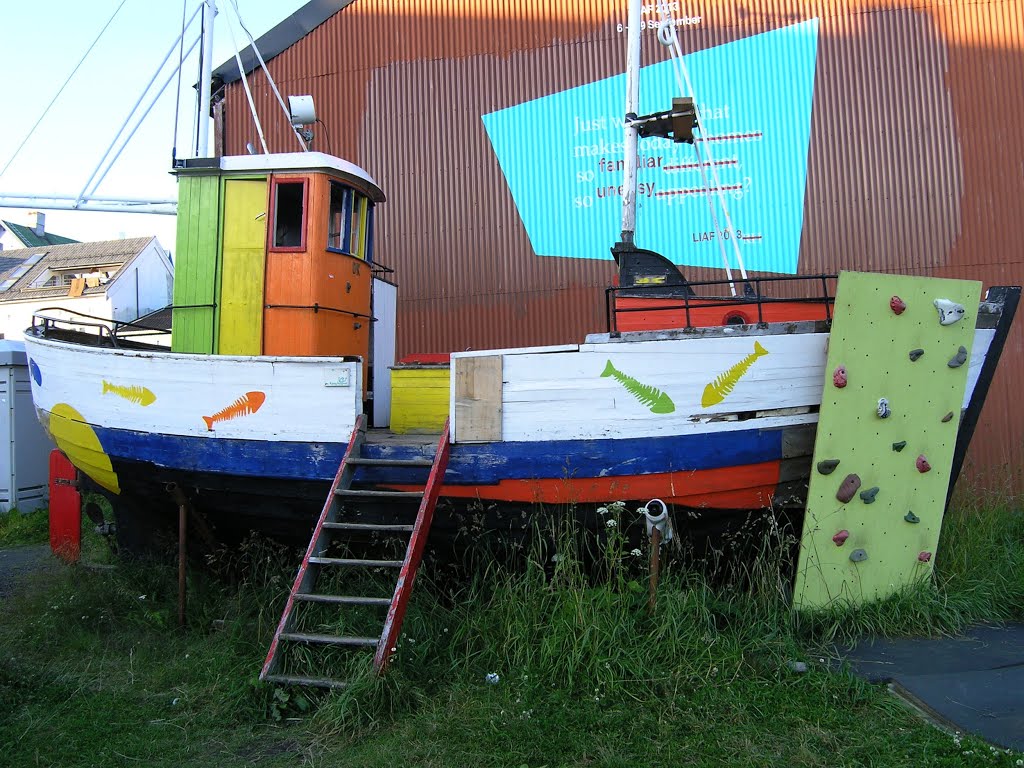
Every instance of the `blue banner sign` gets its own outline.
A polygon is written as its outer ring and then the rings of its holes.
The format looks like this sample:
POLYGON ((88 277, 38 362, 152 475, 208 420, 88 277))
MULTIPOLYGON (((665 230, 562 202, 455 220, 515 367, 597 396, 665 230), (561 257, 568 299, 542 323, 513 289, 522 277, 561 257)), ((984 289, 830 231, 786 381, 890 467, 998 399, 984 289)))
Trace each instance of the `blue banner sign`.
MULTIPOLYGON (((655 137, 639 140, 636 245, 660 252, 678 265, 723 267, 722 246, 735 269, 734 239, 747 270, 796 274, 802 228, 819 23, 815 19, 684 56, 706 133, 692 145, 655 137), (721 189, 732 224, 729 228, 718 192, 707 190, 721 189)), ((619 75, 484 115, 482 119, 535 253, 540 256, 610 259, 610 246, 620 238, 622 200, 625 75, 619 75)), ((671 109, 672 96, 681 96, 671 60, 642 68, 640 85, 641 115, 671 109)))

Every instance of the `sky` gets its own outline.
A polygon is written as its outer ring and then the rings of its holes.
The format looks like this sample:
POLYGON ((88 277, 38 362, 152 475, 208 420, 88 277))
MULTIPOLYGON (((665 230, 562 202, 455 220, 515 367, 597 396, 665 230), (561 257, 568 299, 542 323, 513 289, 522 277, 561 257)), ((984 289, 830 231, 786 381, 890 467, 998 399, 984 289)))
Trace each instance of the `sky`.
MULTIPOLYGON (((0 194, 76 195, 81 192, 180 32, 184 4, 190 17, 200 0, 35 0, 5 4, 0 60, 4 97, 0 113, 0 170, 8 165, 22 141, 26 142, 0 178, 0 194), (32 128, 113 15, 113 20, 37 127, 32 128)), ((176 76, 142 123, 97 190, 98 195, 152 199, 175 199, 177 187, 169 172, 175 139, 176 76)), ((46 231, 84 241, 155 235, 166 249, 174 250, 175 216, 50 210, 36 205, 32 208, 0 208, 0 219, 28 225, 31 209, 46 212, 46 231)), ((194 85, 199 79, 198 46, 182 67, 176 156, 190 156, 196 103, 194 85)), ((304 5, 308 0, 235 0, 243 21, 256 38, 304 5)), ((237 25, 228 0, 217 0, 213 60, 214 68, 235 55, 230 29, 243 49, 248 40, 237 25)), ((154 94, 178 64, 178 47, 174 53, 149 93, 154 94)), ((186 48, 198 33, 198 17, 186 35, 186 48)), ((144 98, 143 109, 152 98, 144 98)))

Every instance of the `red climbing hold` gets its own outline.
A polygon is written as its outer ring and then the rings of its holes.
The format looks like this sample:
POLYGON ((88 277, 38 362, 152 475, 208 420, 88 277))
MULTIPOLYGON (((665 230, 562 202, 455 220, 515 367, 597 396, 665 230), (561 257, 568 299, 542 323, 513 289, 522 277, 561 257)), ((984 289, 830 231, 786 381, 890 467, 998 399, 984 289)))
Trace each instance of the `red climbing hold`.
POLYGON ((839 547, 843 546, 843 545, 850 535, 849 531, 844 529, 836 533, 832 538, 833 542, 839 547))
POLYGON ((921 473, 925 473, 931 470, 931 466, 926 457, 923 454, 918 456, 916 460, 916 464, 917 470, 921 473))
POLYGON ((849 502, 860 488, 861 480, 857 474, 849 474, 843 480, 837 492, 836 498, 843 503, 849 502))
POLYGON ((899 296, 895 295, 890 300, 890 307, 894 314, 900 315, 907 309, 907 305, 899 296))
POLYGON ((844 388, 847 384, 847 372, 845 366, 841 365, 834 370, 833 377, 833 383, 836 388, 844 388))
POLYGON ((919 553, 917 560, 923 563, 931 562, 932 553, 927 551, 923 551, 919 553))

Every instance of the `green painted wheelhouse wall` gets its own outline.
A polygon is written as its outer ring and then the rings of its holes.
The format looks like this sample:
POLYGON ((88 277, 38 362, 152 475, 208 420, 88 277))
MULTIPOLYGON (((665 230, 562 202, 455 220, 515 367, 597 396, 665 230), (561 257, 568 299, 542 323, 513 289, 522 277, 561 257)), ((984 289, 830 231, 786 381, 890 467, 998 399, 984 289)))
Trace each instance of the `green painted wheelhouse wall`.
POLYGON ((180 174, 178 180, 177 252, 174 270, 172 348, 174 352, 212 354, 215 350, 215 310, 220 249, 220 225, 221 179, 218 173, 190 176, 180 174))

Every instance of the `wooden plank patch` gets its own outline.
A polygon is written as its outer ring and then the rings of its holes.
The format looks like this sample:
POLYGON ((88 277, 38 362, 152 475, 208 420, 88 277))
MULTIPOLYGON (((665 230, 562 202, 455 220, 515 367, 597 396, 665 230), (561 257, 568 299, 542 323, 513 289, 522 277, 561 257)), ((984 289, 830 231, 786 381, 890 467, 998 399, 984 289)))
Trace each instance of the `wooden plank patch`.
POLYGON ((455 418, 455 442, 501 441, 502 434, 502 357, 498 355, 453 359, 455 370, 454 402, 455 418))

